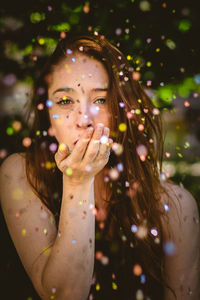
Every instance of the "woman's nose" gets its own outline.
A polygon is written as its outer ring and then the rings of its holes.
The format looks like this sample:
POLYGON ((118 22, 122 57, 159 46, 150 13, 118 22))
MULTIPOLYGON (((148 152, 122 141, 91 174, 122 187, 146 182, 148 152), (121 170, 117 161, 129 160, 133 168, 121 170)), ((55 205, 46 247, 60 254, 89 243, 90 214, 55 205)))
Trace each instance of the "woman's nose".
POLYGON ((87 110, 88 111, 84 110, 80 110, 78 111, 77 122, 77 127, 81 128, 85 128, 89 127, 93 125, 93 122, 91 118, 91 114, 87 112, 89 111, 87 110))

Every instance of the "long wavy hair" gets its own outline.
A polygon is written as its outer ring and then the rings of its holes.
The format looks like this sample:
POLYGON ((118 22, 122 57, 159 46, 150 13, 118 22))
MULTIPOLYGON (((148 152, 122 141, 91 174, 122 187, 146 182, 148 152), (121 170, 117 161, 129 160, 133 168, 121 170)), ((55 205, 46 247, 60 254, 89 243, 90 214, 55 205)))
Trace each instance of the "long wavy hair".
POLYGON ((62 194, 62 174, 56 165, 54 157, 55 152, 50 145, 54 143, 58 145, 57 139, 49 134, 50 122, 46 101, 48 97, 48 77, 59 63, 68 56, 67 49, 82 54, 99 61, 105 66, 109 77, 108 98, 108 108, 111 115, 110 134, 114 141, 122 147, 122 151, 119 155, 115 150, 111 152, 110 158, 106 166, 107 170, 115 168, 119 173, 119 177, 115 180, 110 179, 106 184, 107 196, 105 200, 108 204, 109 212, 102 230, 106 239, 111 240, 117 237, 125 239, 127 245, 137 246, 140 250, 140 260, 144 269, 151 277, 172 289, 166 283, 164 271, 163 232, 161 217, 166 214, 161 196, 168 193, 161 183, 160 176, 162 172, 163 150, 164 145, 161 118, 159 111, 153 104, 138 81, 133 79, 133 69, 123 54, 103 36, 88 34, 67 34, 66 38, 60 40, 54 52, 48 59, 34 85, 33 95, 28 117, 32 116, 33 120, 30 130, 32 145, 26 149, 26 172, 28 180, 35 193, 54 215, 56 228, 58 228, 62 194), (142 238, 131 230, 133 224, 139 229, 146 228, 146 233, 142 238), (145 156, 139 155, 138 150, 141 146, 148 151, 145 156), (152 235, 151 228, 157 229, 157 236, 152 235), (119 171, 117 167, 118 163, 123 165, 123 170, 119 171), (119 125, 123 123, 125 131, 119 130, 119 125))

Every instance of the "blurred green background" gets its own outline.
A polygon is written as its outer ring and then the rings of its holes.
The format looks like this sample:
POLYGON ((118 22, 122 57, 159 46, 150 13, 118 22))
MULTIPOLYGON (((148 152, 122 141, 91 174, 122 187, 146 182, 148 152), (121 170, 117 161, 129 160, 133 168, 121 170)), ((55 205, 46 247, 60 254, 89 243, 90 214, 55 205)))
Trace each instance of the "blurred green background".
POLYGON ((29 134, 28 126, 24 121, 27 105, 31 99, 32 85, 47 57, 54 50, 58 40, 65 37, 68 31, 79 32, 92 32, 98 35, 103 35, 123 52, 132 66, 135 74, 163 116, 165 143, 164 168, 165 175, 186 188, 193 194, 199 207, 200 191, 200 61, 200 49, 199 34, 200 30, 199 11, 199 1, 184 0, 180 1, 143 0, 87 1, 42 0, 16 1, 6 0, 0 7, 0 61, 1 65, 0 72, 0 162, 9 154, 18 151, 24 151, 23 141, 29 134))

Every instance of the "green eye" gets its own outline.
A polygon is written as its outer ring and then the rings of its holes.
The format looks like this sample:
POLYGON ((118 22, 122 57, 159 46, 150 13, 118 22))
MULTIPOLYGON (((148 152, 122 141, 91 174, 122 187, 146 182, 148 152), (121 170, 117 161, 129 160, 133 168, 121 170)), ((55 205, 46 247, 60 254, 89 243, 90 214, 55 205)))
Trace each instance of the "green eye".
POLYGON ((67 101, 71 101, 69 98, 65 99, 61 98, 57 103, 57 104, 64 105, 68 104, 67 101))
POLYGON ((103 104, 107 101, 106 100, 105 98, 100 98, 98 99, 94 102, 101 100, 105 101, 104 102, 99 104, 103 104))

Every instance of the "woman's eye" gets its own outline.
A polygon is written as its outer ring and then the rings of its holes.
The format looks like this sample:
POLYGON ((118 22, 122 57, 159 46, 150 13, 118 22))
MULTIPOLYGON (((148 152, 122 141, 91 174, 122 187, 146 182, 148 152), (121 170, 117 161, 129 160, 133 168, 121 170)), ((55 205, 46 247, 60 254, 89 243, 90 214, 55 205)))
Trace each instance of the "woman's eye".
POLYGON ((65 105, 70 103, 67 101, 72 101, 68 98, 64 99, 62 98, 56 103, 58 104, 65 105))
POLYGON ((106 100, 105 98, 100 98, 98 99, 94 102, 102 100, 105 102, 99 104, 103 104, 107 101, 106 100))

